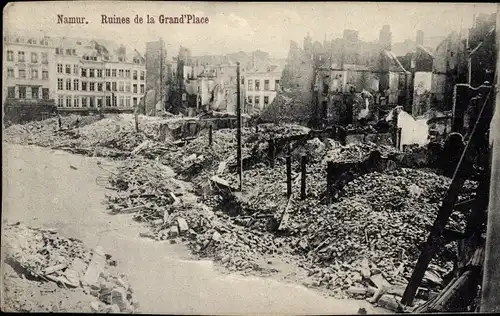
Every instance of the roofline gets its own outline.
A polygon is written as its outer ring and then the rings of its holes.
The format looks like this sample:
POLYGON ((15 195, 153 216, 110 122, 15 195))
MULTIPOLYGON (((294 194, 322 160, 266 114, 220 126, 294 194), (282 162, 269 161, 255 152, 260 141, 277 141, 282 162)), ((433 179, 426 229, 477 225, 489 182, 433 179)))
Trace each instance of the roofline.
POLYGON ((427 48, 422 45, 416 45, 418 46, 416 47, 421 49, 428 54, 433 58, 434 58, 434 54, 430 52, 427 48))

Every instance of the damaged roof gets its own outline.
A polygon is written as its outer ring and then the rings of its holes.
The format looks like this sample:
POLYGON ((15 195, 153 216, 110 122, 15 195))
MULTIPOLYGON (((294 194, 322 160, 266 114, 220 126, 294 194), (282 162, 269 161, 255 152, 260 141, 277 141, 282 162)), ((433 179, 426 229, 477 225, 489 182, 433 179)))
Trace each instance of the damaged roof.
POLYGON ((428 49, 425 47, 421 45, 417 45, 417 49, 421 50, 423 52, 433 58, 434 58, 434 56, 432 52, 428 49))
POLYGON ((407 72, 407 71, 399 60, 395 55, 395 54, 390 51, 386 50, 384 50, 385 55, 391 62, 390 67, 390 71, 398 71, 407 72))
POLYGON ((75 49, 78 55, 85 55, 107 57, 109 61, 114 61, 119 62, 118 57, 125 56, 125 62, 133 62, 134 58, 140 58, 141 63, 145 62, 145 58, 136 49, 127 51, 127 48, 123 45, 118 45, 113 41, 102 39, 93 39, 73 37, 53 37, 53 43, 55 47, 59 47, 65 49, 75 49))

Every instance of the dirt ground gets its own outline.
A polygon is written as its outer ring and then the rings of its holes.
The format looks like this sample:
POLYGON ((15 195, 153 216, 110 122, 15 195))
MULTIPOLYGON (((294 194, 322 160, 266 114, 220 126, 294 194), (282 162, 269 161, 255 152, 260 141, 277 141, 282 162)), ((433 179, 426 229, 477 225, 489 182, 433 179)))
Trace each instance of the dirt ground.
MULTIPOLYGON (((365 308, 368 313, 388 313, 364 301, 350 300, 337 300, 305 287, 294 276, 293 268, 276 258, 266 258, 261 264, 271 266, 279 271, 274 278, 245 277, 229 273, 223 273, 209 260, 193 260, 185 246, 178 244, 173 245, 139 237, 146 229, 127 215, 111 215, 106 212, 103 204, 104 196, 108 191, 95 180, 99 177, 107 177, 108 172, 98 166, 97 161, 108 170, 112 170, 114 164, 100 158, 85 157, 38 147, 13 145, 3 143, 3 179, 4 183, 2 223, 20 221, 27 225, 56 229, 61 235, 81 239, 89 249, 100 245, 116 260, 118 272, 127 275, 140 306, 140 312, 164 314, 178 313, 201 314, 251 314, 260 313, 299 314, 356 314, 360 308, 365 308)), ((42 284, 14 277, 11 268, 3 262, 2 267, 4 298, 13 302, 8 306, 32 312, 53 311, 69 311, 73 312, 88 311, 89 303, 82 291, 59 291, 56 285, 46 283, 42 284)), ((1 308, 7 311, 7 304, 1 308)))

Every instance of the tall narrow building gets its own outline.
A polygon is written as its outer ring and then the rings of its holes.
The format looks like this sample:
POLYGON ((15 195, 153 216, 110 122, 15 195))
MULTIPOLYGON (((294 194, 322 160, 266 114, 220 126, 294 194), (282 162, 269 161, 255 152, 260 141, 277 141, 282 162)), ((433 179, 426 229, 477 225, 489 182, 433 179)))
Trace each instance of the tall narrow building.
MULTIPOLYGON (((146 63, 146 91, 154 90, 155 98, 154 97, 156 103, 162 100, 166 93, 166 82, 167 56, 167 51, 163 39, 160 40, 146 43, 146 51, 145 55, 146 63)), ((151 113, 150 109, 146 109, 146 113, 151 113)), ((146 105, 146 107, 150 107, 151 105, 146 105)))

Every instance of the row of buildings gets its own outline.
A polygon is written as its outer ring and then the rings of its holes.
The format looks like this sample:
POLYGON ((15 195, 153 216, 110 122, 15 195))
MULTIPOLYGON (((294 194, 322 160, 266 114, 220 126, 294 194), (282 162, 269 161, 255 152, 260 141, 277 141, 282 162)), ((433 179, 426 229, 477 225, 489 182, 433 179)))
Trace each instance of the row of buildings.
POLYGON ((114 42, 103 40, 91 40, 78 38, 52 37, 36 37, 9 35, 4 37, 4 64, 3 105, 6 116, 21 117, 29 117, 33 115, 46 115, 51 111, 51 107, 56 107, 59 112, 75 112, 86 113, 99 110, 133 111, 134 107, 140 102, 145 92, 146 74, 146 62, 144 57, 137 51, 128 52, 124 46, 117 46, 114 42))
POLYGON ((496 14, 480 15, 475 19, 473 27, 466 31, 454 32, 443 38, 436 47, 425 46, 425 37, 423 31, 417 31, 415 45, 411 51, 402 56, 396 56, 392 50, 392 34, 389 26, 385 26, 380 30, 378 42, 365 42, 359 39, 358 32, 354 30, 345 30, 342 38, 322 42, 313 42, 310 36, 305 37, 302 48, 292 41, 283 75, 282 82, 285 89, 299 91, 303 102, 312 105, 311 111, 317 122, 322 121, 327 117, 329 122, 349 124, 353 119, 345 113, 351 113, 352 100, 347 100, 351 93, 370 92, 374 98, 373 107, 388 109, 400 104, 415 117, 425 114, 432 110, 441 111, 452 111, 454 88, 457 83, 468 83, 476 87, 487 81, 492 82, 494 66, 494 30, 496 14))
POLYGON ((236 61, 240 61, 240 83, 242 102, 245 111, 260 110, 272 102, 280 86, 281 68, 276 65, 272 65, 268 53, 258 51, 249 54, 242 52, 220 56, 202 56, 192 57, 189 49, 182 47, 176 57, 167 56, 167 51, 163 40, 146 43, 144 56, 136 50, 128 52, 126 48, 108 40, 58 37, 6 35, 4 39, 4 62, 3 107, 7 118, 25 120, 47 116, 56 110, 60 113, 71 112, 84 114, 99 111, 132 112, 138 105, 144 114, 156 115, 165 110, 175 113, 189 114, 210 110, 229 112, 234 112, 236 105, 236 61))
POLYGON ((173 113, 185 113, 192 114, 207 111, 215 111, 235 113, 237 101, 237 62, 240 62, 240 100, 243 112, 248 113, 262 110, 271 104, 280 88, 281 72, 279 65, 273 64, 267 53, 259 51, 248 54, 244 52, 222 56, 192 56, 189 49, 181 47, 179 53, 167 65, 167 95, 166 104, 167 110, 173 113))

